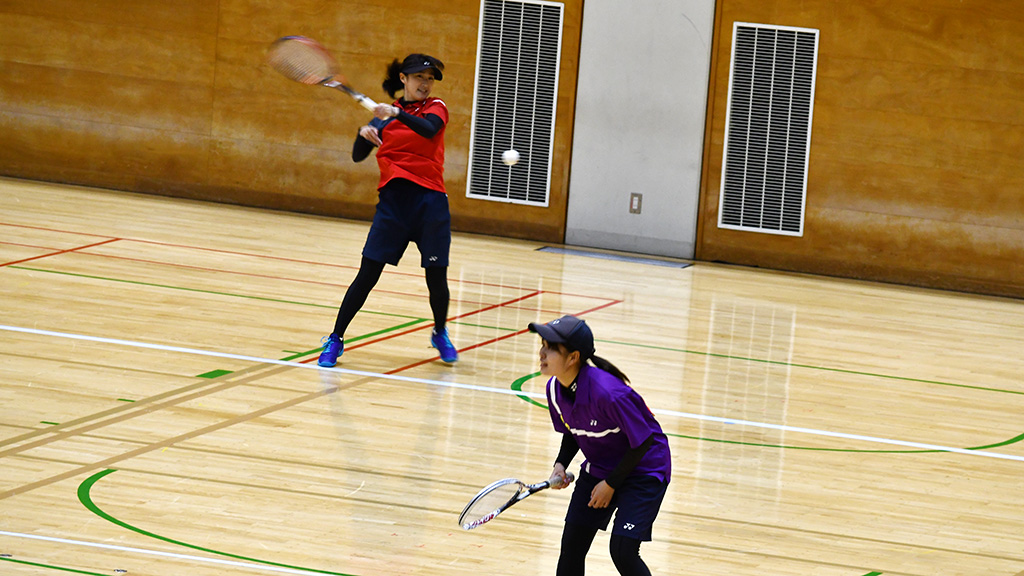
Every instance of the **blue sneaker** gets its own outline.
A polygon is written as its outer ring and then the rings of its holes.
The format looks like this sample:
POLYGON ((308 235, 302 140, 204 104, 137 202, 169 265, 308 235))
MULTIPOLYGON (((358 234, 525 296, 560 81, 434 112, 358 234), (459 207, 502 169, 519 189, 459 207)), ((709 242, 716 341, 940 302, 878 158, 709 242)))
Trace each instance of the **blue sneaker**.
POLYGON ((443 362, 451 364, 458 360, 458 353, 450 339, 446 328, 439 333, 434 330, 431 336, 431 346, 440 351, 440 357, 443 362))
POLYGON ((338 357, 342 356, 344 349, 344 343, 337 335, 332 333, 321 340, 323 347, 318 360, 318 365, 322 367, 332 367, 336 365, 338 357))

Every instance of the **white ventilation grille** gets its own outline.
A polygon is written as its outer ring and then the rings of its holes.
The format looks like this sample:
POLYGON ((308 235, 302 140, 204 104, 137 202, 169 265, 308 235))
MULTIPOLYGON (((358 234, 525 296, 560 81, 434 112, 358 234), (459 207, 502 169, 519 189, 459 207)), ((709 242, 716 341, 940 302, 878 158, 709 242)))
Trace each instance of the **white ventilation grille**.
POLYGON ((724 156, 718 227, 794 236, 803 236, 804 213, 819 30, 740 23, 734 23, 732 55, 726 123, 724 156))
POLYGON ((551 2, 529 2, 505 0, 482 0, 481 13, 467 190, 467 197, 541 206, 548 206, 563 14, 564 4, 551 2), (507 166, 501 162, 501 154, 508 149, 518 150, 521 158, 518 164, 507 166))

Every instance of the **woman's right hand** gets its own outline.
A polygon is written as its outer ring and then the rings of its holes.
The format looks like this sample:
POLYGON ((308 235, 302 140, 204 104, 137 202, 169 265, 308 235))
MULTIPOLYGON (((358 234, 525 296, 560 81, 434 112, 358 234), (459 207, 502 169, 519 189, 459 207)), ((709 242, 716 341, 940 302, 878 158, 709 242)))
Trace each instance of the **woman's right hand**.
POLYGON ((383 143, 379 135, 378 129, 369 125, 365 125, 359 129, 359 135, 363 138, 374 144, 375 146, 379 146, 383 143))
POLYGON ((548 480, 551 489, 564 489, 571 483, 567 474, 565 467, 560 463, 555 463, 552 473, 548 480))

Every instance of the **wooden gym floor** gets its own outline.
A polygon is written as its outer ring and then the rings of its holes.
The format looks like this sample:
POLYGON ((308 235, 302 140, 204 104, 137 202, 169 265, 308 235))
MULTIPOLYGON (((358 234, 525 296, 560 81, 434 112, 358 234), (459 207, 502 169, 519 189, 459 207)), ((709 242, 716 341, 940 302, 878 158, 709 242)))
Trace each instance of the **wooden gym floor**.
MULTIPOLYGON (((292 574, 370 576, 553 575, 567 491, 539 493, 484 527, 466 533, 455 522, 462 505, 482 486, 509 475, 533 482, 547 477, 559 440, 547 417, 536 357, 538 342, 526 323, 572 313, 586 318, 596 332, 598 352, 626 371, 669 433, 676 471, 652 541, 641 550, 655 574, 739 576, 1013 576, 1024 570, 1024 423, 1023 309, 1019 301, 717 265, 631 261, 544 250, 540 243, 455 234, 452 253, 450 331, 462 357, 454 367, 441 364, 428 344, 429 310, 415 246, 397 268, 389 268, 347 335, 348 348, 336 370, 317 369, 316 354, 356 265, 369 224, 7 179, 0 185, 0 573, 177 576, 292 574)), ((615 575, 602 533, 591 552, 588 575, 615 575)))

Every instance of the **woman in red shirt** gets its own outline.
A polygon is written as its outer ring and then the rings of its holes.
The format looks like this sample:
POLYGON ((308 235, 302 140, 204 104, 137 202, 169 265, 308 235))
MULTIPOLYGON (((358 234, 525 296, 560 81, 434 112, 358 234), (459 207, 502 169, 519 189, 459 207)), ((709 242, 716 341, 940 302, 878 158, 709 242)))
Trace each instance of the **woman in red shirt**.
POLYGON ((334 366, 344 349, 344 332, 379 279, 385 264, 397 265, 410 242, 415 242, 421 254, 434 324, 431 341, 445 363, 457 362, 458 354, 448 335, 446 324, 450 295, 447 279, 451 234, 449 205, 443 179, 444 161, 444 132, 449 119, 447 107, 442 100, 430 96, 435 81, 442 80, 444 65, 439 59, 423 54, 411 54, 402 61, 394 60, 389 66, 383 88, 393 99, 400 90, 403 96, 391 104, 381 103, 374 111, 374 119, 360 129, 353 147, 352 157, 357 163, 363 160, 378 146, 376 157, 380 169, 379 198, 374 218, 364 246, 359 272, 347 291, 339 310, 333 332, 323 339, 323 349, 318 361, 319 366, 334 366))

